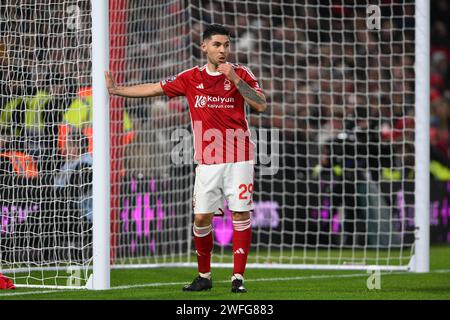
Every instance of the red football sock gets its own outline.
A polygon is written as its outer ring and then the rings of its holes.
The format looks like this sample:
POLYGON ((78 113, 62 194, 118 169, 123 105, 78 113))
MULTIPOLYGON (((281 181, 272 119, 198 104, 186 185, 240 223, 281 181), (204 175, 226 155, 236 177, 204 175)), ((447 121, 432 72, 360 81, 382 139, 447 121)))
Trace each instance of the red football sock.
POLYGON ((233 221, 233 249, 234 265, 233 274, 238 274, 243 275, 245 270, 248 254, 250 250, 252 234, 251 225, 251 219, 241 221, 233 221))
POLYGON ((206 273, 210 272, 211 268, 211 254, 213 247, 213 240, 212 229, 211 225, 206 227, 198 227, 194 225, 194 241, 197 254, 198 269, 199 273, 206 273))

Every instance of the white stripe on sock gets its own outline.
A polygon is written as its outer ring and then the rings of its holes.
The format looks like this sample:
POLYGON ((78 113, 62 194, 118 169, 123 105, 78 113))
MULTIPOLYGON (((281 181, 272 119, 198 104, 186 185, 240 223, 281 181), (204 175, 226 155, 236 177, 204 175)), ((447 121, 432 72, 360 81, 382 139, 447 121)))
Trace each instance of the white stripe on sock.
POLYGON ((237 231, 243 231, 251 227, 251 219, 246 219, 248 220, 240 221, 233 221, 233 229, 237 231))
POLYGON ((197 237, 204 237, 208 235, 212 230, 212 226, 211 225, 204 227, 199 227, 195 225, 195 223, 194 222, 193 231, 194 235, 197 237))
POLYGON ((211 279, 211 272, 203 273, 201 273, 199 272, 200 277, 204 278, 211 279))

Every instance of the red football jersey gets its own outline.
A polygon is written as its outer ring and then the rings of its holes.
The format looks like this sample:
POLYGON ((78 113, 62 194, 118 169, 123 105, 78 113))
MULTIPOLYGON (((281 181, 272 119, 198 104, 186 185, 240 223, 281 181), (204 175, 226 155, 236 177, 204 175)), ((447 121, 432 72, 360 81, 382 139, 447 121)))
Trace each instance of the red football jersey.
MULTIPOLYGON (((244 99, 234 84, 221 73, 208 71, 206 65, 202 67, 195 67, 184 71, 175 76, 160 82, 165 94, 170 97, 183 96, 187 97, 190 113, 194 138, 195 159, 201 164, 213 164, 254 160, 254 144, 251 140, 244 107, 244 99)), ((234 70, 239 77, 257 91, 263 92, 253 74, 247 67, 232 64, 234 70)))

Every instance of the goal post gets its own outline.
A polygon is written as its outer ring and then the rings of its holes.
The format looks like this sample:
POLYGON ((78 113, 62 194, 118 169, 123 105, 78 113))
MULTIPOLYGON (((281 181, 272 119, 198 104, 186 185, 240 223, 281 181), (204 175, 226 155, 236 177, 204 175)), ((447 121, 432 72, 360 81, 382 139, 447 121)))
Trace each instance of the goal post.
MULTIPOLYGON (((97 290, 110 289, 110 248, 111 234, 110 230, 111 226, 110 211, 111 194, 110 143, 111 139, 110 130, 110 121, 109 94, 106 88, 105 71, 109 71, 109 21, 108 1, 92 1, 92 61, 93 105, 93 128, 93 195, 93 262, 92 289, 97 290)), ((111 133, 115 133, 113 129, 111 133)))
POLYGON ((415 67, 416 71, 415 84, 415 97, 416 123, 415 142, 416 150, 415 154, 416 158, 416 176, 415 180, 416 214, 416 226, 417 230, 416 239, 416 248, 413 266, 415 272, 429 272, 430 222, 430 134, 429 136, 430 128, 430 86, 429 82, 430 74, 429 68, 430 60, 430 2, 416 1, 416 28, 415 67))
MULTIPOLYGON (((1 163, 0 270, 21 287, 110 289, 110 270, 124 268, 197 267, 192 235, 192 194, 195 177, 191 123, 185 99, 164 97, 139 99, 109 97, 105 85, 104 72, 109 69, 120 86, 162 81, 188 68, 206 63, 200 47, 203 25, 217 22, 232 30, 230 61, 247 66, 256 76, 269 102, 267 112, 256 115, 246 106, 251 135, 257 147, 251 248, 247 268, 338 270, 364 270, 369 269, 429 272, 429 22, 429 4, 425 1, 383 2, 283 1, 235 0, 121 0, 93 1, 85 0, 43 1, 34 4, 7 0, 1 3, 0 30, 7 36, 0 39, 0 105, 1 163)), ((232 267, 232 215, 224 202, 224 214, 213 218, 214 245, 212 267, 232 267)))

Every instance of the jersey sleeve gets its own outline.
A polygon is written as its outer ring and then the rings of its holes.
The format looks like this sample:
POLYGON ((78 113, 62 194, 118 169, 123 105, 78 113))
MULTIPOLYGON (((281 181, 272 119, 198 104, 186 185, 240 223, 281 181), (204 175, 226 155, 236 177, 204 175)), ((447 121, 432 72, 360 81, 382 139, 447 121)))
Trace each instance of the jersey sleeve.
POLYGON ((263 91, 258 82, 256 78, 249 68, 245 67, 242 67, 243 71, 242 75, 242 79, 254 89, 259 92, 263 93, 263 91))
POLYGON ((186 84, 187 82, 184 76, 184 73, 181 73, 176 76, 172 76, 164 80, 160 81, 160 84, 164 92, 164 94, 171 98, 173 97, 180 96, 185 96, 186 92, 186 84))

